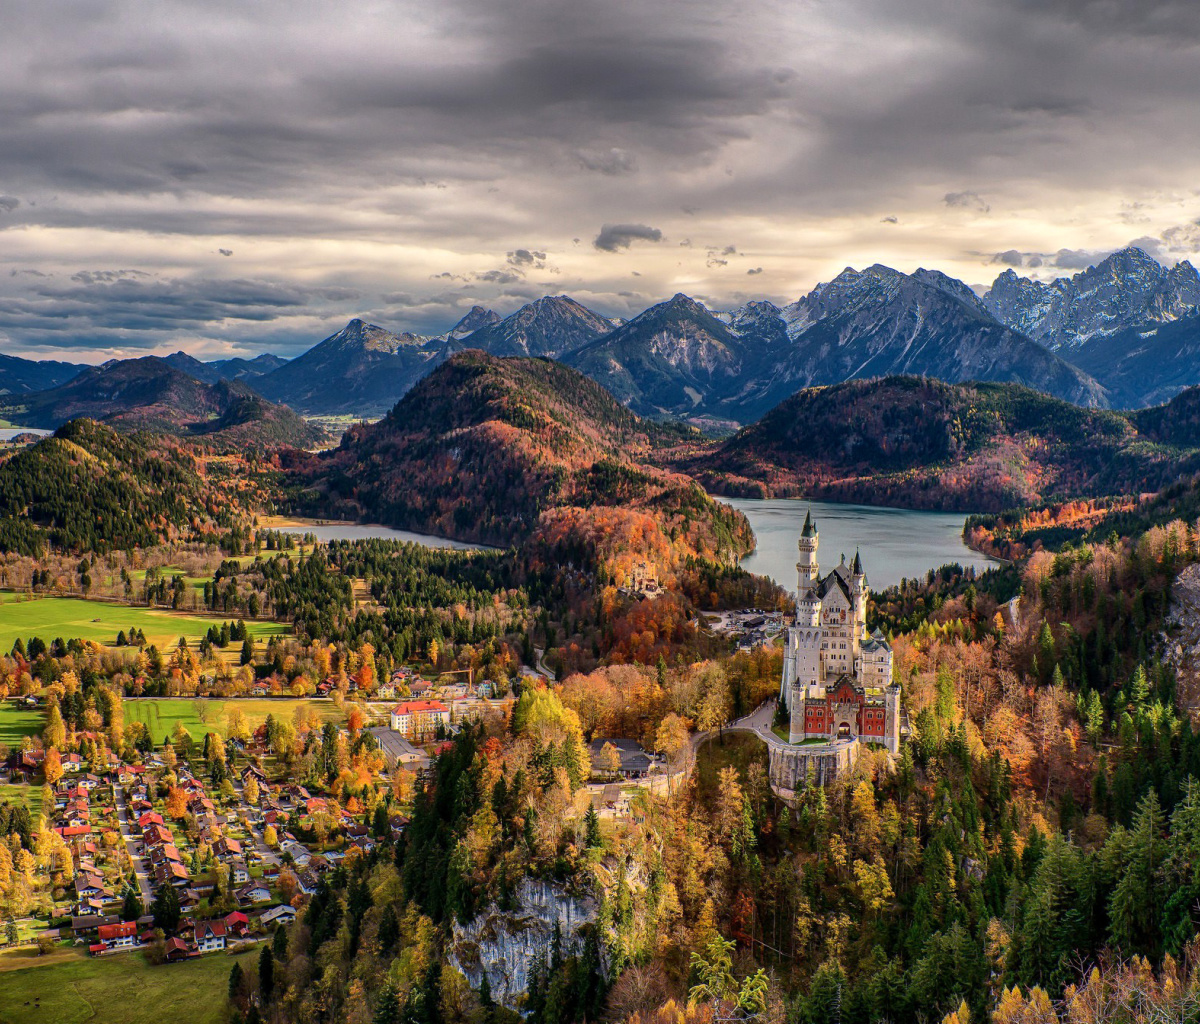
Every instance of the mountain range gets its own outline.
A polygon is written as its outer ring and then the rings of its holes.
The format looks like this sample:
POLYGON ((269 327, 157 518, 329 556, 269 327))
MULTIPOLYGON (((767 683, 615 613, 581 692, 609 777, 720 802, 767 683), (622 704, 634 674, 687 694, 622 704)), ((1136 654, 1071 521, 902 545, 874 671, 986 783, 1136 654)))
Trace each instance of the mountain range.
MULTIPOLYGON (((1200 378, 1200 274, 1187 262, 1167 268, 1140 249, 1129 247, 1070 277, 1044 283, 1006 270, 981 293, 939 272, 923 269, 907 274, 879 265, 845 271, 785 307, 759 300, 728 310, 714 310, 681 293, 626 320, 608 318, 565 295, 540 297, 505 317, 478 305, 442 335, 394 332, 356 318, 291 362, 272 355, 203 363, 180 351, 162 361, 205 384, 234 379, 269 399, 308 415, 381 416, 425 376, 456 353, 472 348, 497 356, 549 357, 581 370, 640 415, 737 425, 753 422, 802 388, 898 374, 933 377, 952 383, 985 381, 1017 383, 1084 407, 1136 408, 1165 401, 1200 378)), ((0 360, 0 388, 15 396, 55 389, 90 370, 66 363, 41 363, 6 357, 0 360)))
POLYGON ((325 432, 307 423, 288 407, 271 403, 241 381, 218 378, 215 383, 205 383, 181 369, 171 359, 150 356, 116 361, 85 369, 58 387, 0 398, 0 415, 17 425, 54 428, 83 417, 127 429, 150 429, 183 436, 200 437, 241 448, 286 445, 306 447, 323 441, 325 432))
POLYGON ((1129 247, 1072 278, 1043 283, 1006 271, 981 295, 959 280, 926 268, 908 275, 882 265, 847 270, 785 307, 758 300, 730 310, 712 310, 682 292, 626 321, 609 319, 566 296, 545 296, 504 317, 478 306, 442 336, 396 334, 356 320, 300 358, 254 381, 264 394, 306 413, 381 414, 421 376, 468 346, 497 355, 543 356, 565 362, 595 379, 640 415, 750 423, 801 388, 894 374, 930 376, 954 383, 976 380, 1018 383, 1085 407, 1136 407, 1164 400, 1200 378, 1200 322, 1193 314, 1200 295, 1200 279, 1189 263, 1166 269, 1140 249, 1129 247))

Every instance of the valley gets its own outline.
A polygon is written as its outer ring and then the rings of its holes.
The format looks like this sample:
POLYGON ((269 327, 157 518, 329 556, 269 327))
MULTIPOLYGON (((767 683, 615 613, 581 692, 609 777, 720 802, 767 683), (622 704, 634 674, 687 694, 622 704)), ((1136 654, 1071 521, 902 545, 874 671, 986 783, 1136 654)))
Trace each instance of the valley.
POLYGON ((75 999, 131 979, 153 994, 173 975, 220 1020, 352 1024, 566 1024, 578 1020, 705 1022, 718 1008, 746 1004, 749 1020, 856 1021, 986 1018, 996 1000, 1033 1005, 1076 982, 1078 957, 1105 965, 1086 985, 1122 983, 1111 956, 1183 957, 1200 925, 1194 865, 1200 751, 1186 597, 1200 552, 1200 394, 1186 367, 1189 276, 1125 254, 1050 293, 1004 278, 985 296, 932 271, 849 270, 786 308, 762 301, 716 313, 683 294, 618 323, 562 295, 535 300, 506 317, 475 307, 445 335, 394 334, 359 320, 294 360, 145 357, 81 371, 44 368, 51 387, 7 394, 5 416, 56 429, 50 437, 16 439, 0 458, 0 919, 16 950, 0 968, 0 990, 29 994, 28 1019, 89 1012, 75 999), (1130 371, 1128 331, 1179 354, 1172 367, 1130 371), (709 969, 729 976, 720 993, 704 994, 709 969))

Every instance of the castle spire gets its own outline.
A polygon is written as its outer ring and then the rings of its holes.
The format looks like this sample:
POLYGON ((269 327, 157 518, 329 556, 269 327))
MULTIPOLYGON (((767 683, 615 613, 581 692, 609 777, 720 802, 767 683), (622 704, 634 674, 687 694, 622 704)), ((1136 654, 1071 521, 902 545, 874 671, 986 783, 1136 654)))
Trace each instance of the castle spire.
POLYGON ((817 530, 815 525, 812 520, 811 513, 811 509, 806 511, 806 518, 802 530, 801 536, 807 538, 817 536, 817 530))
POLYGON ((856 551, 852 567, 852 571, 854 575, 863 575, 862 565, 860 557, 859 551, 856 547, 856 551))

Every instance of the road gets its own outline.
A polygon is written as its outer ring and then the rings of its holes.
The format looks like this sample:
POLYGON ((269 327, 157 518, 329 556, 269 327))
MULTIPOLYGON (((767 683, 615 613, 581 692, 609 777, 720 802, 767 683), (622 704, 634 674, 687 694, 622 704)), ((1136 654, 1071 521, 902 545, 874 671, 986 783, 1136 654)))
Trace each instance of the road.
POLYGON ((144 910, 148 912, 153 899, 153 895, 147 863, 143 857, 135 851, 140 842, 140 835, 137 831, 136 823, 129 819, 124 786, 114 785, 114 796, 120 830, 133 865, 140 892, 144 910))

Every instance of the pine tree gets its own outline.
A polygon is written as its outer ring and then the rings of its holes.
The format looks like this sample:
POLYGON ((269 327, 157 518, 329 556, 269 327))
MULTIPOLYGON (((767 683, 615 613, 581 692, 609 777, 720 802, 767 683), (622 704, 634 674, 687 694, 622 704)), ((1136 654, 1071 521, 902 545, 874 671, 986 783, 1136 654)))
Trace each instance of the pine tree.
POLYGON ((275 958, 281 962, 286 962, 288 950, 288 939, 286 927, 281 923, 277 925, 272 941, 272 947, 275 958))
POLYGON ((136 921, 144 912, 144 908, 137 891, 132 887, 127 887, 124 896, 121 915, 123 921, 136 921))
POLYGON ((230 1000, 234 1000, 240 995, 243 983, 243 973, 240 963, 235 963, 231 969, 229 976, 228 987, 228 996, 230 1000))
POLYGON ((259 989, 263 1002, 270 1002, 274 989, 274 959, 271 947, 264 944, 261 950, 258 966, 259 989))
POLYGON ((599 816, 594 806, 590 806, 585 816, 585 844, 588 849, 599 848, 602 844, 602 837, 599 816))

